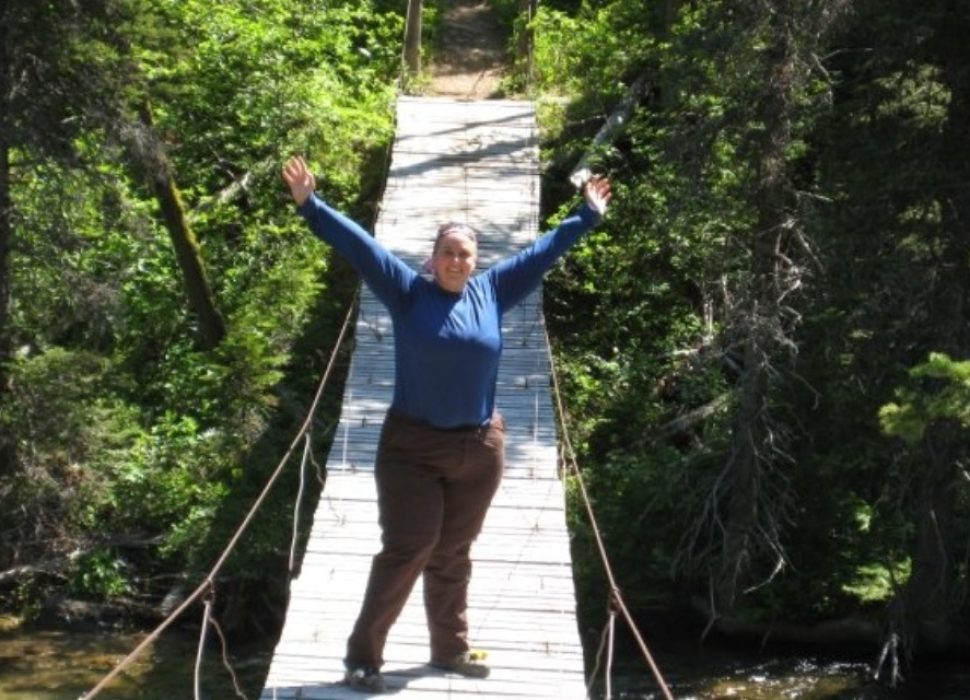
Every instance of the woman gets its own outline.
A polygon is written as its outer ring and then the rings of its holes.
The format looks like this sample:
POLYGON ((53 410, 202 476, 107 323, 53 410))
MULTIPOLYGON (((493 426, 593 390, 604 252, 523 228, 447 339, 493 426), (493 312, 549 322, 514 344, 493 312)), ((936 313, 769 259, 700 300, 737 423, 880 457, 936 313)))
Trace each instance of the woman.
POLYGON ((348 641, 345 661, 347 682, 354 690, 383 692, 382 654, 389 629, 403 608, 418 576, 423 574, 432 666, 483 679, 490 670, 468 650, 467 592, 471 569, 469 553, 500 481, 504 465, 504 420, 494 407, 497 374, 502 347, 501 316, 534 290, 550 266, 604 214, 612 194, 608 179, 593 176, 584 189, 585 204, 576 215, 517 254, 474 276, 478 248, 477 233, 467 225, 449 222, 438 229, 426 277, 413 270, 352 221, 335 211, 314 194, 315 178, 301 157, 288 160, 281 173, 301 214, 315 234, 345 257, 392 315, 395 341, 395 384, 393 398, 380 437, 375 466, 383 550, 374 557, 361 611, 348 641))

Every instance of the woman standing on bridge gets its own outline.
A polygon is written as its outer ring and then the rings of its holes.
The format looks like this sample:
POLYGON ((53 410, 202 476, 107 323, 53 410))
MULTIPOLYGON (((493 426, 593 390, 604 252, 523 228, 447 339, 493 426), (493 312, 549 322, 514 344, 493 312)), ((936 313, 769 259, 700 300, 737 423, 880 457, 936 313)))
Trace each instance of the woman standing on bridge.
POLYGON ((584 188, 585 203, 576 214, 526 248, 474 277, 478 248, 478 232, 463 223, 446 223, 439 227, 425 277, 409 267, 355 223, 327 205, 314 193, 316 180, 301 157, 288 160, 281 173, 300 212, 314 233, 348 260, 392 316, 395 341, 395 387, 378 446, 375 468, 383 549, 374 557, 361 611, 348 641, 345 663, 347 684, 360 691, 383 692, 383 651, 388 632, 404 606, 419 575, 423 576, 433 666, 468 676, 484 678, 490 670, 468 650, 466 613, 468 585, 471 573, 470 548, 479 533, 504 469, 504 418, 494 409, 496 382, 502 346, 501 317, 536 288, 551 265, 604 215, 612 193, 606 178, 593 177, 584 188))

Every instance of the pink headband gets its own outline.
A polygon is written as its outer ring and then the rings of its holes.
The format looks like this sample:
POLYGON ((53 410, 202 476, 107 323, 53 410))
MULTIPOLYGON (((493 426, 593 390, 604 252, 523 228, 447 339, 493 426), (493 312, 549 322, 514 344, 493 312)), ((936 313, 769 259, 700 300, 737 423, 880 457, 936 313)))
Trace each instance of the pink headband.
POLYGON ((436 250, 441 240, 446 236, 453 233, 464 236, 477 245, 477 241, 478 235, 476 230, 467 224, 452 221, 442 224, 438 229, 434 244, 434 250, 436 250))

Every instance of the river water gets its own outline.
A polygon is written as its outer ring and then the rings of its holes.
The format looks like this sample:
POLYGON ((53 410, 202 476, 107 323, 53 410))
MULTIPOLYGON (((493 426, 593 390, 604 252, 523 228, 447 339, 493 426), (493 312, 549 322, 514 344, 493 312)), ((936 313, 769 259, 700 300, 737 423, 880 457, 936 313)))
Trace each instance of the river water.
MULTIPOLYGON (((970 700, 970 665, 953 663, 924 665, 902 684, 892 689, 872 678, 872 664, 860 659, 846 659, 800 654, 788 656, 764 655, 751 652, 723 650, 699 650, 692 654, 668 658, 661 668, 675 697, 684 700, 970 700)), ((618 674, 619 680, 614 685, 612 697, 627 700, 659 700, 663 698, 646 665, 642 663, 642 671, 638 674, 628 667, 618 674)))
MULTIPOLYGON (((970 700, 970 663, 925 666, 901 688, 890 689, 872 681, 870 666, 862 660, 823 658, 803 654, 790 656, 765 655, 737 649, 669 648, 656 661, 677 700, 970 700)), ((86 693, 145 637, 128 633, 73 633, 14 630, 0 633, 0 700, 75 700, 86 693)), ((196 640, 178 633, 166 633, 138 659, 134 665, 98 696, 106 700, 179 700, 193 698, 196 640)), ((654 700, 662 697, 645 661, 627 657, 611 669, 610 695, 617 700, 654 700)), ((245 698, 256 700, 273 651, 270 642, 234 649, 230 660, 245 698)), ((204 660, 201 697, 216 700, 228 700, 238 697, 229 673, 223 668, 217 643, 204 660)), ((606 689, 599 682, 596 697, 605 698, 606 689)))
MULTIPOLYGON (((0 632, 0 700, 75 700, 88 692, 141 642, 145 635, 118 632, 74 633, 43 631, 0 632)), ((99 700, 179 700, 193 698, 195 661, 197 641, 179 633, 167 633, 148 648, 98 696, 99 700)), ((243 694, 251 700, 257 698, 270 661, 272 649, 264 645, 255 644, 233 650, 230 661, 243 694)), ((204 656, 201 679, 202 698, 225 700, 238 697, 231 676, 222 665, 219 649, 217 645, 204 656)))

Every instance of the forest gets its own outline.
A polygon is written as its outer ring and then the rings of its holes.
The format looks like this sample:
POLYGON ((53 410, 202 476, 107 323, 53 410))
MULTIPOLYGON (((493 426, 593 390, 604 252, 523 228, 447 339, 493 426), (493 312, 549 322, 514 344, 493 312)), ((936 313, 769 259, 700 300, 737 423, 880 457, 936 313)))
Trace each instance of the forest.
MULTIPOLYGON (((524 22, 528 0, 493 0, 509 40, 504 95, 537 101, 542 137, 544 222, 552 224, 580 200, 568 177, 581 160, 612 179, 615 196, 607 218, 550 274, 544 300, 570 436, 624 595, 639 617, 672 610, 694 621, 698 635, 856 645, 914 664, 927 657, 967 657, 970 646, 970 49, 970 5, 956 0, 547 0, 524 22), (617 110, 625 110, 624 127, 597 138, 617 110)), ((305 414, 359 284, 349 267, 305 232, 280 183, 279 167, 292 152, 308 155, 324 197, 365 224, 374 221, 394 130, 394 100, 399 91, 421 91, 421 79, 402 69, 405 0, 6 0, 0 17, 0 605, 27 624, 62 619, 64 606, 80 600, 98 618, 146 626, 158 621, 208 570, 271 474, 305 414)), ((277 634, 285 609, 285 576, 298 478, 286 471, 219 579, 219 619, 230 634, 277 634)), ((597 627, 607 586, 572 476, 568 483, 580 612, 597 627)), ((328 390, 312 424, 314 462, 324 464, 340 406, 338 385, 328 390)), ((433 53, 442 0, 424 0, 423 52, 433 53)), ((308 509, 326 482, 318 467, 308 509)), ((338 375, 349 359, 345 348, 335 356, 338 375)))

